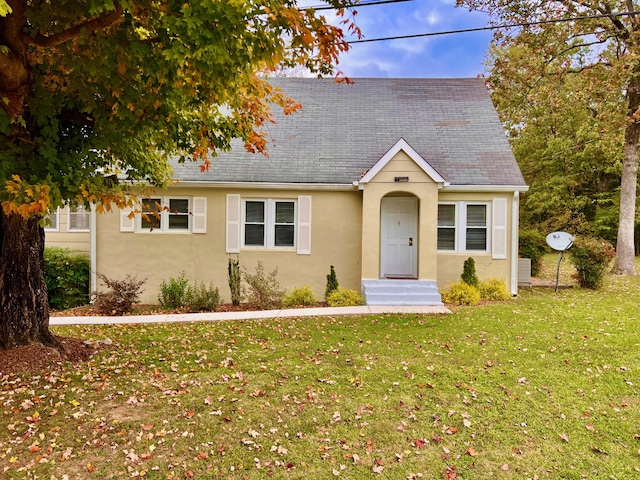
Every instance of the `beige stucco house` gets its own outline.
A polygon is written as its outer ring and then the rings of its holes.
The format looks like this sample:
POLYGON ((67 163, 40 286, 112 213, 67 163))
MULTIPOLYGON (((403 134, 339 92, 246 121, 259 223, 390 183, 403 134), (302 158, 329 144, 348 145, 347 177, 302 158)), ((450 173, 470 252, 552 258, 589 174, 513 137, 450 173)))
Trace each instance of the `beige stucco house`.
POLYGON ((268 125, 269 156, 247 153, 240 143, 214 157, 209 172, 201 172, 197 164, 174 162, 175 185, 142 201, 142 211, 157 202, 167 207, 159 218, 130 217, 128 212, 97 215, 92 258, 93 270, 118 279, 129 273, 147 279, 142 302, 156 302, 161 282, 185 272, 189 279, 215 284, 228 302, 227 270, 228 258, 239 258, 240 264, 251 272, 259 260, 268 272, 277 267, 279 280, 286 289, 309 284, 321 299, 331 264, 335 267, 341 286, 363 291, 368 304, 441 304, 438 289, 458 280, 465 260, 473 256, 479 278, 502 278, 515 296, 517 292, 517 245, 519 194, 527 188, 482 79, 355 79, 355 85, 338 84, 328 79, 278 79, 273 82, 303 106, 301 110, 287 117, 275 111, 276 123, 268 125))
POLYGON ((69 249, 83 255, 89 255, 91 246, 91 224, 93 220, 93 214, 90 209, 83 206, 67 206, 57 209, 48 216, 48 221, 45 229, 46 247, 57 247, 69 249))

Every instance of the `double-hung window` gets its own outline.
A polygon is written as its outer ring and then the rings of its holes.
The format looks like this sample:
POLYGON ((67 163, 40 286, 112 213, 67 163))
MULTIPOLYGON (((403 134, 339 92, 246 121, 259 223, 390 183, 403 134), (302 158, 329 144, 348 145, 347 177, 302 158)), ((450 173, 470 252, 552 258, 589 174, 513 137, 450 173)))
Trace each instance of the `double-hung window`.
POLYGON ((44 229, 46 231, 59 231, 59 207, 56 210, 48 214, 46 217, 44 229))
POLYGON ((72 206, 69 207, 68 226, 68 231, 89 231, 90 227, 90 210, 83 205, 79 205, 74 207, 72 206))
POLYGON ((138 226, 139 230, 144 231, 177 232, 182 231, 187 233, 190 229, 191 217, 190 213, 191 207, 189 198, 171 197, 142 198, 141 205, 141 213, 138 226))
POLYGON ((284 200, 270 199, 258 200, 248 199, 243 201, 242 243, 243 247, 259 247, 271 249, 278 248, 294 248, 296 241, 296 202, 292 200, 284 200))
POLYGON ((461 202, 452 202, 438 204, 438 224, 437 245, 438 251, 465 252, 486 252, 490 251, 489 242, 489 203, 461 202))

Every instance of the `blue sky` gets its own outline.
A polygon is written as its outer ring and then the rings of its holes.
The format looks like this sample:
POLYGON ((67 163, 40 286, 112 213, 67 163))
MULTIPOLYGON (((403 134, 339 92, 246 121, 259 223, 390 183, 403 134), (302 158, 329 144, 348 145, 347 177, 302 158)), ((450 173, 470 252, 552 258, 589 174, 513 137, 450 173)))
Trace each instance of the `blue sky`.
MULTIPOLYGON (((342 55, 338 67, 346 76, 359 77, 474 77, 485 72, 484 57, 492 35, 492 31, 481 31, 437 36, 356 44, 352 45, 350 51, 342 55)), ((366 39, 403 35, 448 31, 487 26, 487 16, 480 12, 472 12, 464 8, 455 8, 455 0, 415 0, 392 4, 358 7, 356 21, 366 39)))

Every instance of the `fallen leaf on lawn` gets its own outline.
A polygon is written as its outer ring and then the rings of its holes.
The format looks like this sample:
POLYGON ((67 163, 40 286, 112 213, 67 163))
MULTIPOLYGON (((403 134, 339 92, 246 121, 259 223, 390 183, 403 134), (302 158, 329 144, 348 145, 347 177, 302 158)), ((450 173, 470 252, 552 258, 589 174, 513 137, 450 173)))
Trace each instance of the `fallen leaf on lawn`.
POLYGON ((569 440, 566 434, 562 433, 564 434, 560 434, 560 437, 564 442, 569 443, 569 440))
POLYGON ((586 427, 588 430, 593 431, 595 430, 595 428, 593 424, 587 424, 586 427))
POLYGON ((508 464, 504 464, 503 466, 502 464, 501 470, 503 471, 507 471, 509 470, 509 466, 508 464))
POLYGON ((607 452, 601 449, 600 448, 593 445, 590 446, 590 447, 593 452, 596 453, 607 455, 607 452))
POLYGON ((473 448, 471 447, 467 449, 466 452, 468 455, 474 457, 478 455, 478 452, 473 448))

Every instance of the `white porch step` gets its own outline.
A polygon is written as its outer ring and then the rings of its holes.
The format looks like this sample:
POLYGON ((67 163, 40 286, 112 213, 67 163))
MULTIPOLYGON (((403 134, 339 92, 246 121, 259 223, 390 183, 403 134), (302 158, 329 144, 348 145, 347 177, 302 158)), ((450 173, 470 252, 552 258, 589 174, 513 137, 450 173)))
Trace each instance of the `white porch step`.
POLYGON ((443 305, 435 280, 402 280, 383 279, 379 280, 362 280, 362 292, 366 305, 421 305, 425 306, 432 305, 443 305))

